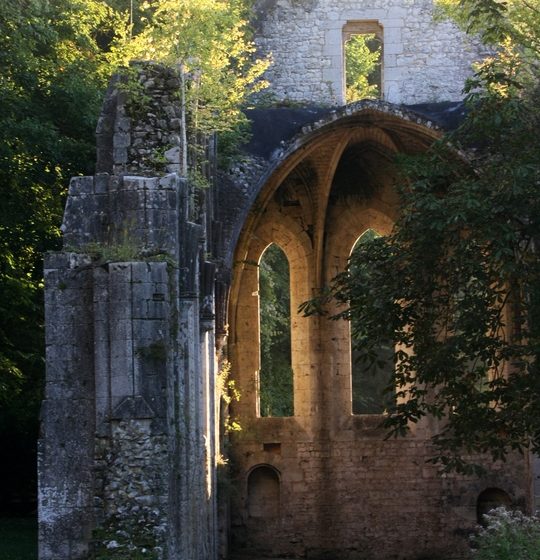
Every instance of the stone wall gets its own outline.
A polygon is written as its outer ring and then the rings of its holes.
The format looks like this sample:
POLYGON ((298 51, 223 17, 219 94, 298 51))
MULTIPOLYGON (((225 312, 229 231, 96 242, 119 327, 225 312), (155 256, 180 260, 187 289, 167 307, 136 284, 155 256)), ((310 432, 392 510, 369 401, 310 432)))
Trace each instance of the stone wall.
POLYGON ((48 257, 45 267, 45 281, 48 288, 45 296, 47 369, 44 401, 41 413, 41 432, 38 450, 40 542, 40 558, 45 560, 85 558, 88 550, 93 528, 93 509, 94 505, 93 472, 95 423, 93 325, 92 315, 93 297, 91 259, 85 254, 56 254, 48 257))
POLYGON ((461 92, 465 78, 470 75, 470 64, 481 57, 482 48, 447 21, 433 21, 433 0, 259 0, 256 5, 257 15, 257 41, 261 53, 270 53, 274 61, 267 74, 271 89, 278 99, 319 104, 340 105, 344 103, 343 63, 343 28, 348 22, 375 21, 383 28, 383 99, 392 103, 412 104, 462 99, 461 92))
MULTIPOLYGON (((438 423, 428 419, 412 425, 409 436, 385 441, 384 414, 353 414, 352 383, 353 362, 349 323, 318 316, 303 317, 296 310, 347 267, 347 260, 358 238, 370 229, 382 235, 389 234, 399 214, 399 200, 395 190, 397 171, 393 163, 396 153, 415 154, 427 150, 440 133, 431 121, 381 102, 363 102, 309 128, 290 146, 284 146, 281 155, 259 183, 260 189, 244 221, 236 248, 231 292, 229 350, 233 378, 242 398, 231 404, 231 415, 242 428, 231 437, 231 457, 235 486, 231 522, 232 551, 239 557, 302 557, 318 560, 333 558, 348 560, 405 560, 467 558, 469 536, 477 524, 477 501, 484 490, 497 489, 515 507, 531 511, 531 467, 528 456, 514 456, 506 463, 494 463, 485 457, 476 458, 487 468, 485 477, 443 475, 427 462, 434 452, 429 439, 439 431, 438 423), (259 413, 261 376, 265 358, 260 346, 259 262, 270 243, 279 246, 288 258, 290 278, 290 333, 294 412, 290 417, 264 417, 259 413)), ((330 317, 339 310, 329 308, 330 317)))
POLYGON ((117 175, 125 173, 153 176, 157 173, 178 173, 187 166, 183 138, 186 134, 185 120, 182 116, 180 100, 180 89, 183 78, 180 72, 165 66, 148 62, 135 63, 121 75, 114 78, 108 89, 96 130, 97 148, 97 172, 113 173, 117 175))
MULTIPOLYGON (((442 477, 433 466, 426 463, 433 451, 421 436, 383 442, 383 431, 375 429, 376 419, 364 420, 363 426, 356 422, 342 432, 306 438, 293 419, 283 419, 279 428, 277 419, 262 418, 257 440, 240 435, 238 443, 244 457, 236 462, 239 492, 233 506, 232 543, 235 554, 254 557, 304 557, 315 560, 333 558, 346 560, 453 559, 468 557, 468 540, 477 525, 476 509, 478 496, 487 488, 503 488, 511 493, 513 507, 527 509, 527 486, 515 484, 517 479, 528 479, 523 463, 498 464, 485 478, 449 476, 442 477), (270 494, 258 496, 258 480, 250 481, 250 474, 269 465, 278 473, 278 496, 272 511, 270 494), (266 509, 253 508, 257 499, 266 509)), ((254 430, 251 422, 244 429, 254 430)))
POLYGON ((212 198, 199 195, 196 188, 179 175, 181 146, 170 148, 171 136, 177 134, 178 84, 172 72, 156 65, 144 66, 137 80, 143 87, 149 110, 136 113, 116 80, 109 90, 99 130, 97 176, 72 178, 63 222, 64 250, 45 256, 47 359, 46 385, 39 458, 40 560, 81 560, 99 555, 120 559, 143 557, 158 560, 181 558, 212 560, 217 554, 215 459, 217 455, 214 332, 214 265, 205 261, 212 249, 212 216, 206 216, 212 198), (162 151, 171 168, 146 157, 148 152, 162 151))

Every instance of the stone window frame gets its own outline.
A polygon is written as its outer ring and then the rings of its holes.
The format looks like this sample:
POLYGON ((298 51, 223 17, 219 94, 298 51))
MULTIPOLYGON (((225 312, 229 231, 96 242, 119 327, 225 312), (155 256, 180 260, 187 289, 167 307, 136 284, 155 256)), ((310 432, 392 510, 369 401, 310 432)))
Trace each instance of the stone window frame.
MULTIPOLYGON (((367 206, 350 205, 338 209, 341 219, 339 224, 332 225, 328 231, 327 246, 327 254, 335 256, 333 261, 325 262, 325 281, 329 282, 334 275, 346 269, 348 261, 357 241, 367 230, 372 229, 376 231, 381 235, 389 235, 396 220, 382 206, 374 204, 367 206)), ((353 413, 352 406, 352 363, 351 326, 348 321, 337 321, 332 323, 332 332, 331 337, 335 344, 340 344, 340 353, 342 360, 342 385, 339 389, 342 393, 341 401, 347 408, 347 414, 354 418, 372 418, 380 420, 382 414, 353 413)))
MULTIPOLYGON (((295 422, 295 417, 306 415, 304 403, 310 402, 304 394, 306 390, 301 380, 307 378, 310 360, 303 349, 310 339, 310 319, 296 315, 291 315, 291 358, 293 374, 293 416, 275 417, 259 416, 257 377, 260 370, 259 296, 258 263, 266 248, 273 243, 279 246, 286 256, 289 263, 291 298, 291 309, 295 309, 303 302, 311 297, 308 260, 312 250, 309 236, 298 221, 285 217, 279 223, 272 219, 267 220, 252 233, 249 244, 238 265, 242 270, 236 296, 238 300, 234 322, 234 333, 229 342, 233 352, 238 384, 242 392, 242 398, 234 406, 241 423, 244 419, 255 420, 269 425, 295 422), (255 344, 245 344, 245 340, 253 340, 255 334, 255 344)), ((272 213, 271 204, 268 211, 272 213)))
MULTIPOLYGON (((353 405, 353 387, 355 371, 354 368, 354 362, 353 358, 354 354, 352 334, 352 324, 350 320, 348 326, 349 327, 348 331, 350 359, 350 371, 351 393, 351 414, 354 416, 385 416, 388 412, 381 412, 377 413, 369 412, 355 412, 353 405)), ((370 225, 363 230, 357 237, 350 249, 348 260, 352 257, 353 253, 357 247, 362 237, 370 231, 374 232, 379 237, 386 235, 388 233, 381 233, 377 228, 370 225)), ((393 372, 395 375, 395 366, 393 372)))
POLYGON ((257 371, 256 388, 255 394, 256 402, 256 416, 259 418, 289 418, 294 417, 294 398, 295 394, 294 387, 294 372, 292 356, 293 345, 292 340, 292 317, 290 313, 289 318, 291 325, 289 329, 289 343, 291 347, 291 354, 289 357, 293 380, 291 398, 292 398, 293 412, 291 416, 271 415, 263 415, 261 411, 261 372, 263 368, 264 357, 262 353, 261 334, 261 323, 263 319, 261 309, 261 294, 260 271, 261 262, 270 247, 275 246, 281 251, 287 262, 289 277, 289 302, 292 296, 291 289, 291 284, 292 280, 289 256, 282 246, 278 241, 271 241, 263 250, 258 259, 257 264, 257 271, 258 323, 257 327, 259 336, 258 337, 259 367, 257 371))
POLYGON ((380 90, 379 99, 384 101, 384 28, 379 20, 350 20, 343 25, 342 32, 342 90, 343 100, 346 96, 346 67, 345 44, 353 35, 359 35, 374 34, 381 42, 380 69, 380 90))

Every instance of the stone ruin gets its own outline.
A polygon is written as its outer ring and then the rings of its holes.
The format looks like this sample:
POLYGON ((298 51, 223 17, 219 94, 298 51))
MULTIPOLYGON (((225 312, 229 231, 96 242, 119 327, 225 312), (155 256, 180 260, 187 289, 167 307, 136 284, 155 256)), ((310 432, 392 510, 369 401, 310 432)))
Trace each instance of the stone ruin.
POLYGON ((275 61, 268 74, 275 105, 247 111, 253 134, 242 155, 226 172, 217 170, 215 142, 207 142, 206 189, 190 180, 177 93, 180 77, 171 69, 149 63, 138 66, 138 80, 148 102, 137 109, 118 79, 110 85, 98 124, 96 176, 72 178, 63 223, 64 249, 45 256, 47 373, 39 453, 40 559, 135 558, 202 560, 273 557, 390 560, 461 557, 467 546, 467 536, 486 504, 498 503, 532 509, 531 458, 518 456, 505 464, 488 464, 483 478, 440 474, 426 462, 437 423, 425 420, 403 439, 385 441, 378 414, 357 414, 351 407, 351 358, 349 324, 298 315, 294 310, 344 267, 356 241, 366 230, 388 233, 399 211, 392 160, 395 153, 419 153, 461 118, 460 89, 471 62, 483 52, 449 23, 433 21, 431 1, 379 0, 260 0, 256 5, 257 42, 261 52, 272 52, 275 61), (281 417, 261 416, 259 374, 261 366, 258 262, 271 244, 281 247, 289 264, 294 415, 281 417), (383 43, 382 99, 343 105, 343 36, 364 29, 379 29, 383 43), (229 404, 224 400, 218 374, 228 366, 241 400, 229 404), (240 432, 224 433, 228 413, 241 427, 240 432))

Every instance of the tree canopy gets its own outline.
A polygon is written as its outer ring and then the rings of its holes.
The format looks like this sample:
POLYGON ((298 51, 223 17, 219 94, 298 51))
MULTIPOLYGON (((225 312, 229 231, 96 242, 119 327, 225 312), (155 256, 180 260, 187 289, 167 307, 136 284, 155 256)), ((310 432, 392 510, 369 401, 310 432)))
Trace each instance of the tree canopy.
POLYGON ((255 46, 251 38, 251 31, 248 20, 250 3, 245 0, 153 0, 142 4, 146 25, 130 42, 129 56, 162 62, 181 68, 188 78, 185 93, 197 131, 205 133, 227 131, 235 128, 239 122, 244 120, 242 109, 249 96, 266 85, 261 78, 270 61, 255 57, 255 46))
POLYGON ((187 77, 186 96, 192 127, 198 134, 214 130, 233 130, 241 121, 240 104, 263 83, 258 79, 266 64, 254 60, 247 22, 247 8, 242 0, 167 0, 151 2, 119 0, 6 0, 0 3, 0 162, 0 276, 0 444, 3 449, 20 449, 20 455, 14 461, 4 461, 0 469, 0 507, 35 484, 35 447, 44 371, 42 254, 60 245, 60 225, 67 184, 71 176, 93 174, 95 159, 95 129, 104 91, 112 73, 136 57, 182 65, 187 77))
POLYGON ((440 419, 440 431, 433 439, 437 451, 432 460, 448 469, 473 470, 478 453, 489 453, 496 459, 504 459, 510 450, 540 450, 540 260, 538 256, 540 237, 540 88, 538 83, 540 56, 540 3, 536 0, 501 2, 490 0, 442 0, 442 8, 471 33, 478 33, 494 48, 492 56, 477 64, 473 78, 466 85, 468 115, 458 130, 443 137, 426 154, 398 158, 403 180, 396 186, 400 197, 400 216, 391 235, 364 243, 355 251, 348 271, 336 277, 325 296, 340 301, 343 311, 334 318, 353 319, 353 344, 368 362, 376 359, 378 346, 393 339, 395 377, 388 389, 396 392, 396 401, 384 422, 390 434, 403 435, 426 414, 440 419))
POLYGON ((2 486, 12 497, 0 495, 0 501, 12 499, 14 494, 26 493, 35 479, 34 453, 44 365, 42 282, 42 253, 58 246, 63 199, 69 176, 93 172, 95 148, 94 131, 103 91, 111 71, 110 59, 112 43, 123 16, 104 3, 96 0, 56 0, 48 2, 33 0, 6 0, 0 4, 0 97, 2 109, 0 116, 0 248, 0 437, 2 448, 18 453, 17 460, 2 462, 2 486))

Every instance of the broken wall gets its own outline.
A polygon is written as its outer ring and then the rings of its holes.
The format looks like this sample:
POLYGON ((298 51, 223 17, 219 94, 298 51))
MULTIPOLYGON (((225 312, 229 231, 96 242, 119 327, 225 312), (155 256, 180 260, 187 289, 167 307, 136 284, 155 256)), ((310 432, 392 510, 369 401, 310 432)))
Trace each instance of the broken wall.
POLYGON ((71 181, 63 224, 64 250, 46 256, 45 271, 46 295, 47 369, 39 453, 40 560, 76 560, 105 552, 112 557, 129 558, 141 553, 162 560, 181 557, 205 560, 217 557, 215 457, 217 453, 215 375, 213 265, 203 260, 212 248, 207 241, 208 229, 188 218, 205 223, 208 204, 178 172, 182 163, 177 97, 178 75, 157 65, 146 65, 137 73, 138 86, 151 101, 146 108, 133 111, 120 79, 110 87, 98 130, 98 174, 93 177, 76 177, 71 181))

